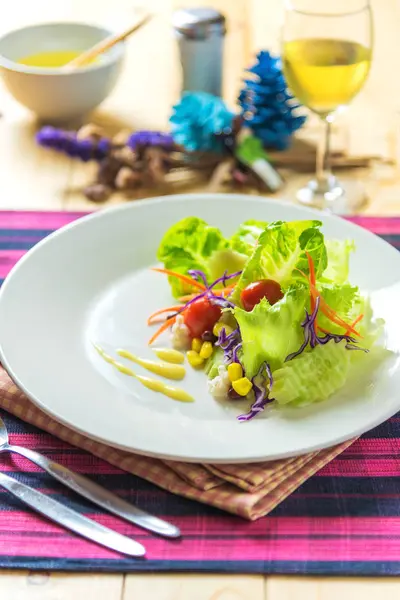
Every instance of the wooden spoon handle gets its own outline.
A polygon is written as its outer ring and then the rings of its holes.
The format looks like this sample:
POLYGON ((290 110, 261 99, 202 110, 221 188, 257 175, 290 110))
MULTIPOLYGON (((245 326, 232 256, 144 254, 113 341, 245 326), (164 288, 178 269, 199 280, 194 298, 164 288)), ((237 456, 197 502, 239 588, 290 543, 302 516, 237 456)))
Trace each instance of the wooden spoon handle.
POLYGON ((150 13, 146 13, 135 24, 130 26, 118 34, 113 34, 109 36, 84 52, 65 65, 62 68, 68 70, 84 66, 101 54, 107 51, 115 45, 125 39, 144 25, 151 17, 150 13))

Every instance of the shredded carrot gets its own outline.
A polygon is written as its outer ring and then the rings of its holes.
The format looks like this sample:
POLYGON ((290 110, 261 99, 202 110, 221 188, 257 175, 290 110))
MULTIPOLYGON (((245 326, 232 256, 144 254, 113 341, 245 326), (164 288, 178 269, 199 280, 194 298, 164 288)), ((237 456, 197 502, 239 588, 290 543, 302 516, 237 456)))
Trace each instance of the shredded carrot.
POLYGON ((309 282, 309 277, 301 270, 297 268, 295 270, 298 272, 309 282))
POLYGON ((160 273, 167 274, 167 275, 175 277, 186 283, 203 291, 207 288, 201 283, 185 275, 168 269, 156 268, 152 268, 152 270, 160 273))
MULTIPOLYGON (((315 287, 316 285, 316 281, 314 263, 312 258, 308 251, 306 251, 306 256, 307 256, 310 274, 310 279, 309 277, 310 285, 311 285, 315 287)), ((313 313, 315 308, 316 303, 316 299, 314 298, 313 294, 311 294, 310 301, 311 309, 311 313, 313 313)), ((317 318, 315 318, 313 324, 314 332, 316 332, 317 326, 317 318)))
MULTIPOLYGON (((362 314, 355 319, 351 325, 351 328, 353 328, 363 319, 364 315, 362 314)), ((318 329, 322 332, 326 334, 329 334, 332 333, 327 330, 318 326, 318 329)), ((352 331, 349 327, 345 333, 345 335, 350 335, 350 334, 352 331)), ((357 334, 361 337, 363 337, 359 335, 361 334, 357 334)))
POLYGON ((330 335, 332 333, 327 330, 319 326, 318 325, 318 330, 322 332, 323 333, 330 335))
POLYGON ((172 318, 167 320, 155 333, 150 339, 147 345, 151 345, 166 329, 174 324, 176 320, 176 316, 172 318))
POLYGON ((153 318, 151 322, 146 323, 151 326, 152 325, 156 325, 156 324, 165 322, 165 321, 170 319, 177 314, 176 310, 175 313, 165 317, 165 316, 160 315, 156 317, 153 318))
POLYGON ((313 260, 309 252, 307 251, 305 251, 308 261, 310 273, 310 281, 313 286, 317 285, 316 284, 316 280, 314 264, 313 260))
POLYGON ((354 329, 354 325, 346 323, 325 301, 322 297, 312 280, 313 277, 315 280, 315 271, 312 258, 307 251, 307 256, 309 264, 310 271, 310 275, 309 277, 303 272, 297 269, 308 281, 310 286, 311 298, 311 306, 315 308, 315 302, 318 296, 320 300, 320 308, 323 313, 329 319, 333 322, 341 327, 346 330, 346 336, 350 333, 359 337, 363 337, 354 329))
POLYGON ((194 293, 194 294, 185 295, 178 298, 179 301, 183 303, 185 303, 195 298, 199 295, 198 293, 194 293))
MULTIPOLYGON (((214 288, 212 291, 213 295, 222 296, 230 295, 228 294, 233 290, 234 286, 234 285, 225 288, 216 290, 214 288)), ((195 294, 191 294, 182 296, 177 299, 181 302, 186 302, 191 300, 195 298, 198 294, 197 293, 195 294)))
POLYGON ((341 327, 360 337, 361 337, 359 333, 348 323, 341 318, 324 300, 319 292, 316 287, 310 284, 311 293, 314 297, 314 300, 316 300, 318 296, 320 300, 320 308, 326 317, 341 327))
POLYGON ((323 313, 328 318, 333 322, 352 334, 358 337, 362 337, 358 331, 356 331, 352 325, 344 321, 325 301, 319 293, 315 286, 310 285, 310 289, 315 301, 318 296, 320 299, 320 308, 323 313))
POLYGON ((177 306, 173 306, 161 309, 156 311, 149 316, 147 323, 148 325, 152 324, 154 318, 167 312, 173 312, 180 311, 183 307, 180 305, 175 305, 177 306))
POLYGON ((353 322, 351 325, 352 327, 356 327, 354 326, 356 325, 364 318, 364 314, 360 314, 353 322))
POLYGON ((223 292, 234 290, 232 289, 237 285, 235 284, 231 284, 227 286, 226 286, 221 290, 217 290, 223 292))
MULTIPOLYGON (((353 328, 364 318, 364 314, 360 314, 353 322, 351 325, 352 329, 353 328)), ((346 332, 346 335, 348 335, 348 332, 346 332)))

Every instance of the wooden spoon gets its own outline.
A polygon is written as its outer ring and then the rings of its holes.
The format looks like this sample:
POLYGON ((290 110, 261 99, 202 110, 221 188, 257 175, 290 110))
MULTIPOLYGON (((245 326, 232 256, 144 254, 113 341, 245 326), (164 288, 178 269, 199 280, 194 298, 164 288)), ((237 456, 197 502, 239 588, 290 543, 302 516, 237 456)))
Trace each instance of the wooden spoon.
POLYGON ((145 13, 135 24, 130 26, 118 34, 113 34, 102 40, 95 45, 81 53, 81 54, 66 64, 61 68, 64 70, 70 70, 81 67, 86 65, 118 43, 124 40, 140 28, 147 22, 149 21, 152 15, 149 13, 145 13))

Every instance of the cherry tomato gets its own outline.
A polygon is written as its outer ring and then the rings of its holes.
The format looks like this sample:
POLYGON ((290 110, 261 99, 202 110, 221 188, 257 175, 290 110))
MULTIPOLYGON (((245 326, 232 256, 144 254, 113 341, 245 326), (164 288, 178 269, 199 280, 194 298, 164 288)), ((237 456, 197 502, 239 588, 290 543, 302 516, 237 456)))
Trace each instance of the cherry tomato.
POLYGON ((183 315, 184 321, 192 336, 197 338, 201 337, 204 332, 212 330, 215 324, 221 317, 221 309, 217 306, 212 304, 207 297, 201 297, 186 308, 183 315))
POLYGON ((272 306, 274 304, 284 297, 280 285, 276 281, 268 279, 263 279, 252 283, 242 290, 241 295, 241 302, 245 310, 249 312, 265 297, 272 306))

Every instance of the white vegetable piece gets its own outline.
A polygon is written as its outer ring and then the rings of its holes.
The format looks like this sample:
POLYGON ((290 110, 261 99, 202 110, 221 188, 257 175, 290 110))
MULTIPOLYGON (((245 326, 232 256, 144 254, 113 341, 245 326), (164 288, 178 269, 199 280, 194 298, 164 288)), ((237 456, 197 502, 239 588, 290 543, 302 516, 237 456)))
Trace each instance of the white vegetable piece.
POLYGON ((216 399, 222 399, 226 398, 231 385, 226 367, 223 365, 218 366, 218 375, 211 380, 208 381, 208 390, 212 395, 216 399))
POLYGON ((184 320, 182 315, 178 315, 175 322, 172 327, 171 332, 171 340, 173 348, 177 350, 186 350, 190 348, 190 336, 188 327, 185 325, 184 320))

